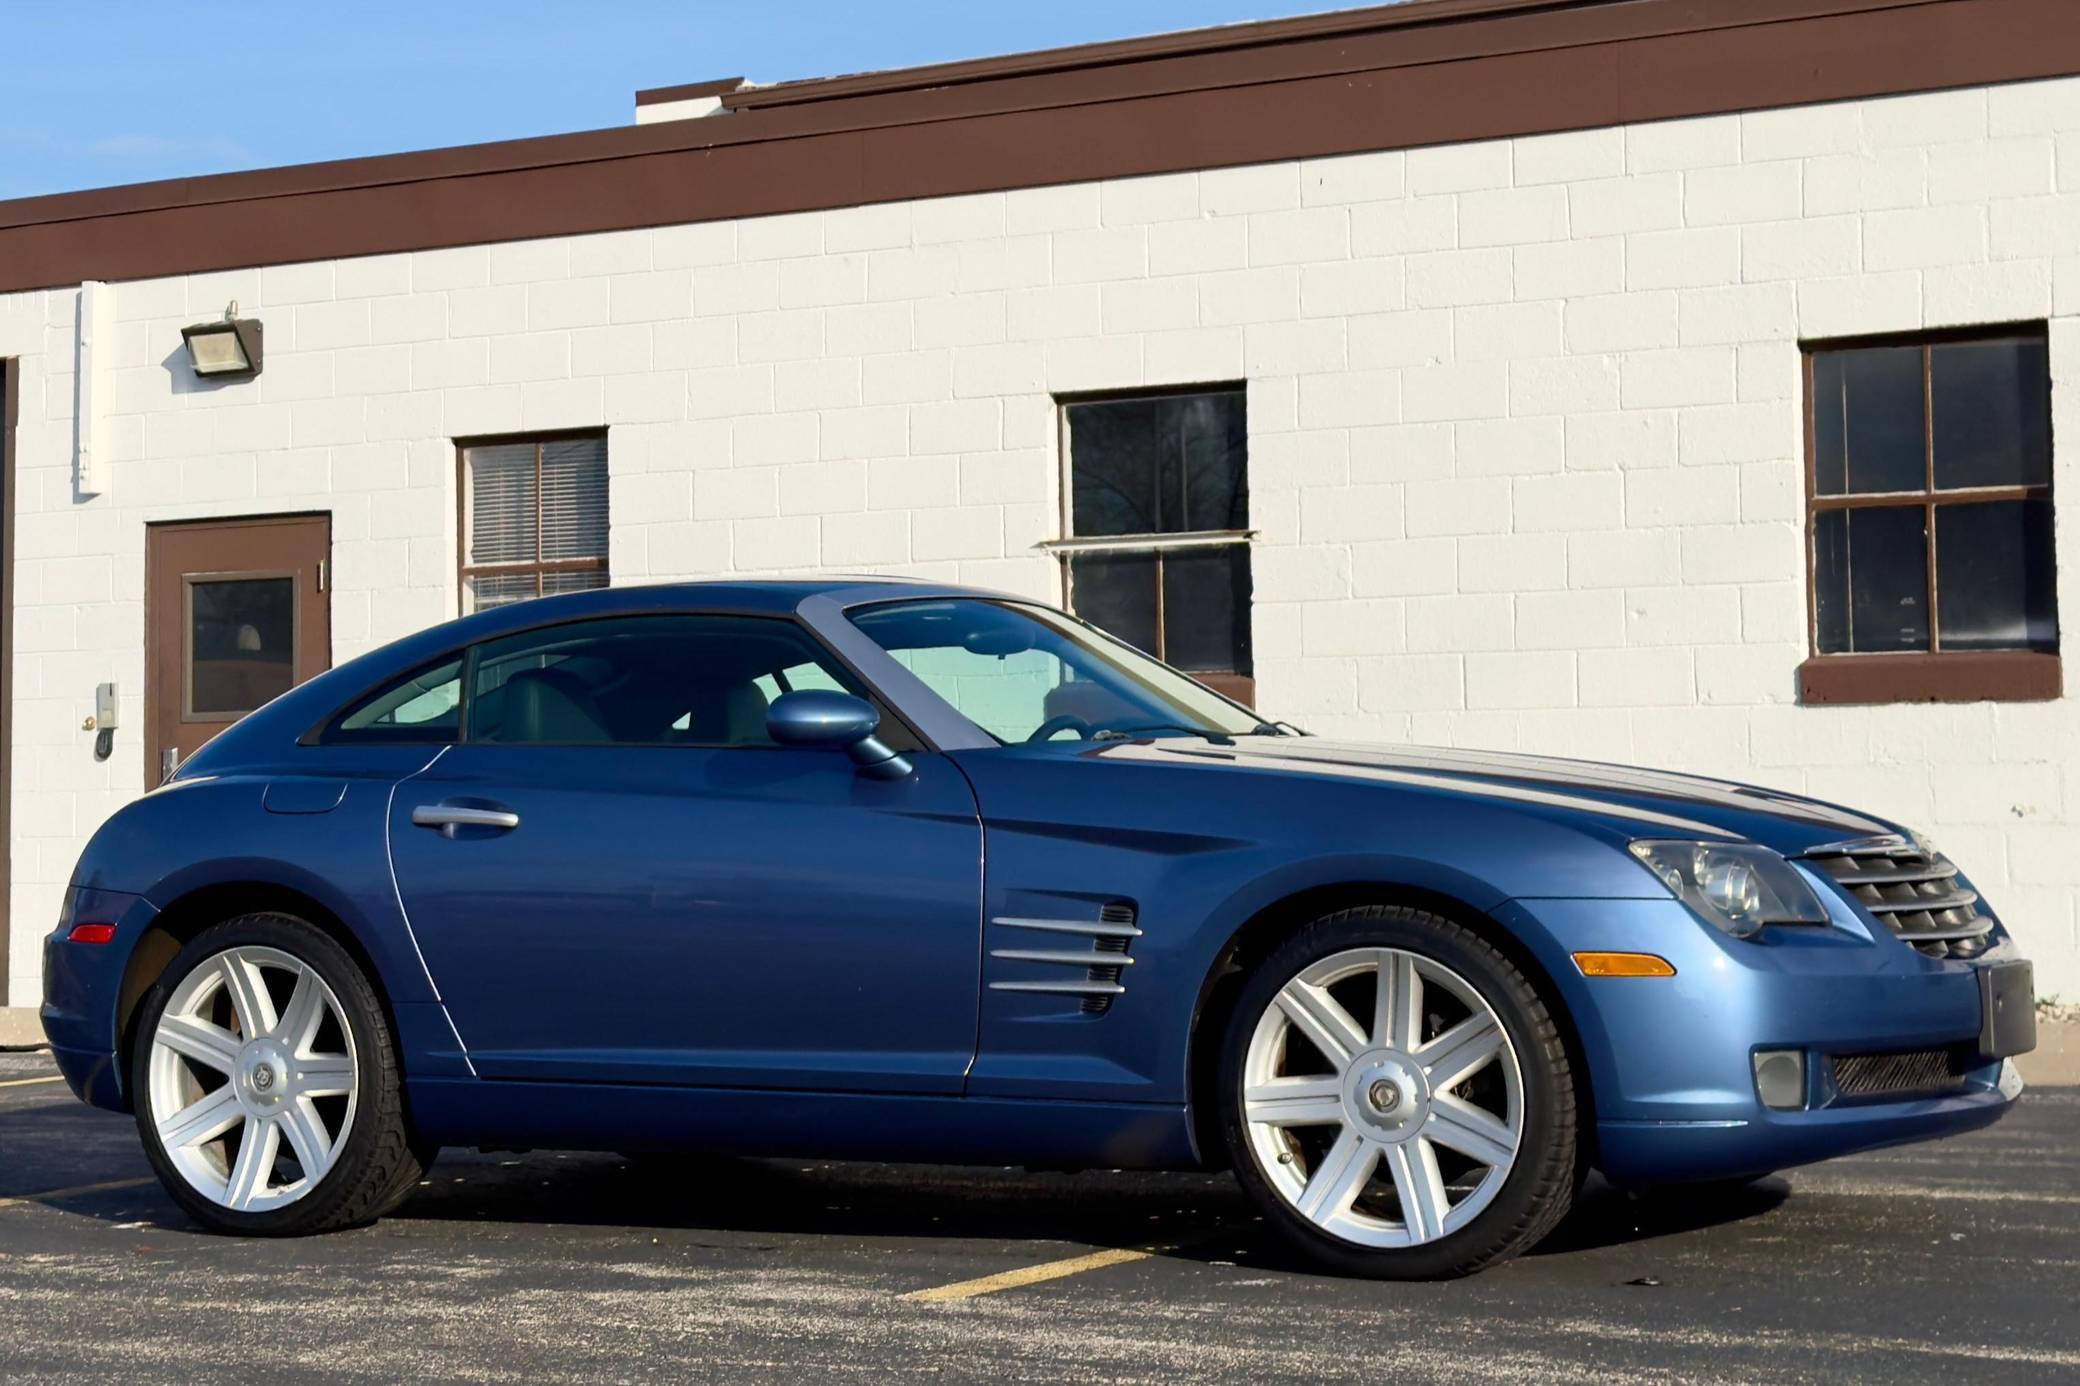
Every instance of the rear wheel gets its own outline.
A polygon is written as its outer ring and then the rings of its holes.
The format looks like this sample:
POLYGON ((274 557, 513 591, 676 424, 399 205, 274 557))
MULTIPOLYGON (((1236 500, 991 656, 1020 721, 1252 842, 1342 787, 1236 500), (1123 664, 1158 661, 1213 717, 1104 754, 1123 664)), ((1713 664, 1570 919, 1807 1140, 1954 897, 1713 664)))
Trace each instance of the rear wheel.
POLYGON ((395 1043, 371 981, 322 930, 286 914, 246 915, 212 927, 186 945, 145 999, 132 1064, 132 1090, 145 1151, 164 1185, 190 1216, 213 1230, 254 1235, 293 1235, 331 1230, 371 1220, 396 1206, 412 1190, 432 1152, 415 1148, 407 1130, 395 1043))
POLYGON ((1566 1053, 1544 1003, 1517 966, 1484 939, 1443 917, 1404 907, 1372 907, 1333 914, 1300 930, 1259 966, 1238 1000, 1223 1052, 1221 1096, 1231 1160, 1241 1182, 1279 1230, 1312 1257, 1347 1272, 1385 1278, 1439 1278, 1462 1275, 1522 1252, 1552 1230, 1572 1203, 1577 1165, 1575 1096, 1566 1053))

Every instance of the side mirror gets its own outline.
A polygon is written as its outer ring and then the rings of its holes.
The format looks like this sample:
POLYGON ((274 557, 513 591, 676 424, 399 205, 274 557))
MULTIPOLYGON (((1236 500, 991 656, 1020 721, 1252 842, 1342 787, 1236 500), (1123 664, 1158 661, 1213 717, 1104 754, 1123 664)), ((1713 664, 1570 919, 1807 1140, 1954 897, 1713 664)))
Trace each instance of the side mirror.
POLYGON ((870 703, 853 695, 829 690, 805 690, 784 694, 769 706, 766 722, 768 733, 776 743, 788 747, 843 749, 863 772, 878 779, 901 779, 913 771, 909 761, 877 738, 879 715, 870 703))

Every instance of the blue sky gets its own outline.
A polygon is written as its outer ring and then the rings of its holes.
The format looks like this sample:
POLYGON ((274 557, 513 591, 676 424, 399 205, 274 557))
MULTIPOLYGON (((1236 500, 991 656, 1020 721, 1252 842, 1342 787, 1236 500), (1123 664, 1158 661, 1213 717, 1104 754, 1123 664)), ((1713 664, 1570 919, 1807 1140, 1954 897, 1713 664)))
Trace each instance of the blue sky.
POLYGON ((337 0, 314 4, 179 0, 12 0, 0 9, 0 48, 15 55, 0 86, 0 199, 157 179, 627 124, 634 90, 740 74, 764 82, 908 65, 1338 8, 1335 0, 1054 0, 1041 5, 992 0, 737 0, 615 0, 562 4, 531 0, 337 0))

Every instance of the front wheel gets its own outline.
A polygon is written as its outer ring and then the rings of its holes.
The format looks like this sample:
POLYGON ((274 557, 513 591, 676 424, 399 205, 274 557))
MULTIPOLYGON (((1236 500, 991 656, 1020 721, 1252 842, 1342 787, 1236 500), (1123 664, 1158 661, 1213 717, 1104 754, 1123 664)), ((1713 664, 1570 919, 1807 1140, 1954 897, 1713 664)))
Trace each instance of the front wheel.
POLYGON ((322 930, 291 916, 263 912, 208 928, 184 947, 145 999, 132 1061, 132 1088, 144 1150, 164 1185, 189 1216, 212 1230, 251 1235, 298 1235, 351 1226, 380 1216, 410 1194, 429 1154, 414 1147, 407 1130, 395 1043, 373 985, 351 958, 322 930))
POLYGON ((1519 968, 1484 938, 1443 917, 1404 907, 1369 907, 1332 914, 1301 929, 1257 968, 1239 998, 1224 1045, 1220 1090, 1232 1166, 1270 1222, 1311 1257, 1347 1273, 1394 1279, 1443 1278, 1471 1273, 1529 1248, 1556 1226, 1573 1200, 1577 1158, 1575 1094, 1567 1056, 1551 1014, 1519 968))

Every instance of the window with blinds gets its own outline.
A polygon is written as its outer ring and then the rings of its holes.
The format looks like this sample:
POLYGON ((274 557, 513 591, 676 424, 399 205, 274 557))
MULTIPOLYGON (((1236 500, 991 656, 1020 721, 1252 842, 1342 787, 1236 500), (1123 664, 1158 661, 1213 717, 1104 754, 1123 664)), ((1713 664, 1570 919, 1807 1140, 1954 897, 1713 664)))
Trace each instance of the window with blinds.
POLYGON ((607 441, 604 434, 550 436, 468 445, 461 448, 462 540, 463 611, 479 611, 516 601, 607 586, 608 496, 607 441))

